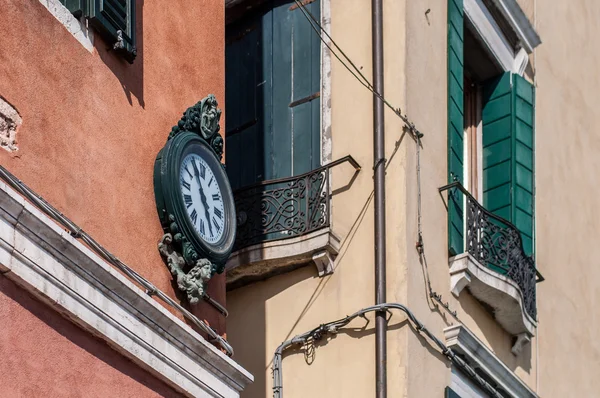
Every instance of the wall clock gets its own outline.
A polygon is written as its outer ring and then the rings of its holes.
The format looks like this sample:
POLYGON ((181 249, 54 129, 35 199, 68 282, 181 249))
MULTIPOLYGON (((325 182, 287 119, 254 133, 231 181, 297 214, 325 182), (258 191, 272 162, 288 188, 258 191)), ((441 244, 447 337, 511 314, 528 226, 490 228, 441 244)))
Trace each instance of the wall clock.
POLYGON ((218 133, 221 112, 214 96, 210 95, 197 104, 187 109, 179 123, 172 129, 166 144, 156 157, 154 172, 154 189, 158 214, 165 233, 159 245, 159 250, 167 260, 167 264, 177 283, 179 289, 185 292, 191 303, 197 303, 204 295, 206 283, 214 274, 222 272, 235 242, 236 226, 235 206, 230 184, 221 161, 223 150, 223 139, 218 133))

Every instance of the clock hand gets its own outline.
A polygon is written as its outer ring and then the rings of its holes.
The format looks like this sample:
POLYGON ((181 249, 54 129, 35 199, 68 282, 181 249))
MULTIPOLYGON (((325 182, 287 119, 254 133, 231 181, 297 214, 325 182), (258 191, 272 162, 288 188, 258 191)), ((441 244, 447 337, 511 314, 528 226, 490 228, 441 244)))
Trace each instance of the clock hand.
POLYGON ((206 197, 203 192, 202 186, 200 184, 200 190, 199 188, 202 203, 203 203, 204 210, 211 237, 212 237, 213 233, 212 232, 212 228, 210 220, 209 209, 209 205, 208 205, 206 197))
POLYGON ((199 171, 196 165, 195 161, 192 161, 195 176, 199 187, 199 191, 204 209, 206 219, 211 237, 212 237, 213 233, 212 232, 212 227, 210 221, 210 217, 206 197, 203 192, 202 186, 199 175, 199 171))

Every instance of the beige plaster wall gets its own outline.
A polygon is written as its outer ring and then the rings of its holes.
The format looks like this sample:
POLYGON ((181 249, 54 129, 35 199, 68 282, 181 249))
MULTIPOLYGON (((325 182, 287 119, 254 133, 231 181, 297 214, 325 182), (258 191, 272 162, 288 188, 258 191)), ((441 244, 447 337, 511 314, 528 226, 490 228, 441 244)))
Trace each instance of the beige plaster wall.
MULTIPOLYGON (((458 319, 474 333, 513 371, 530 386, 535 389, 535 340, 517 357, 511 353, 512 337, 501 328, 486 309, 465 290, 457 301, 450 292, 447 246, 447 211, 437 189, 447 183, 447 12, 446 1, 407 2, 407 45, 406 66, 407 100, 406 111, 424 135, 420 158, 421 184, 422 230, 426 262, 421 262, 415 249, 418 227, 417 219, 418 197, 416 146, 412 143, 407 147, 406 190, 407 216, 406 221, 407 263, 408 305, 427 327, 437 336, 443 340, 443 329, 459 322, 437 303, 428 299, 429 293, 426 286, 426 277, 430 278, 432 289, 442 295, 443 301, 449 303, 450 309, 457 312, 458 319)), ((441 396, 443 389, 450 382, 449 362, 414 335, 410 333, 407 352, 408 370, 408 397, 428 397, 441 396)))
MULTIPOLYGON (((335 192, 333 203, 333 231, 342 238, 342 249, 336 261, 334 275, 318 278, 314 265, 233 291, 228 292, 228 337, 236 349, 236 360, 255 375, 255 383, 244 392, 244 397, 263 397, 272 395, 271 362, 273 353, 281 342, 318 325, 342 317, 374 303, 374 272, 372 180, 373 155, 372 150, 372 95, 354 79, 337 60, 332 60, 332 116, 333 160, 351 154, 362 166, 362 171, 349 190, 335 192)), ((283 359, 285 397, 373 397, 375 389, 374 317, 369 315, 370 322, 363 330, 364 320, 354 321, 350 328, 330 341, 317 347, 313 358, 306 358, 302 352, 288 353, 283 359)), ((334 39, 370 80, 372 75, 371 40, 371 2, 366 0, 331 0, 331 31, 334 39)), ((404 100, 404 1, 386 0, 385 5, 385 63, 386 96, 399 107, 404 100)), ((395 142, 401 138, 401 126, 390 111, 386 111, 386 157, 392 161, 388 171, 388 218, 399 223, 405 218, 404 167, 406 138, 394 156, 395 142)), ((404 357, 408 329, 402 315, 395 314, 391 321, 388 336, 389 396, 406 396, 404 357)), ((388 230, 388 301, 406 301, 405 270, 401 265, 406 243, 401 230, 390 226, 388 230)), ((345 186, 353 173, 350 166, 343 166, 333 174, 333 190, 345 186)))
MULTIPOLYGON (((596 73, 600 55, 594 38, 599 36, 600 4, 590 1, 519 0, 524 12, 537 27, 543 42, 530 59, 529 78, 536 69, 537 99, 536 129, 537 239, 537 264, 547 281, 538 286, 539 338, 534 338, 518 357, 511 354, 512 337, 499 326, 488 311, 465 290, 458 301, 450 294, 447 249, 447 213, 437 189, 447 182, 447 94, 446 57, 447 29, 446 0, 403 1, 384 1, 386 97, 412 119, 424 135, 421 155, 422 226, 427 266, 421 263, 414 246, 417 239, 417 204, 416 147, 412 138, 401 138, 401 126, 392 112, 386 109, 387 207, 388 300, 407 304, 420 320, 440 339, 444 328, 457 322, 444 309, 429 301, 425 280, 428 274, 433 289, 457 312, 458 318, 528 385, 542 397, 595 396, 599 388, 600 345, 595 338, 599 327, 595 308, 600 282, 594 259, 600 254, 593 240, 598 234, 594 188, 600 185, 595 172, 600 165, 596 152, 600 149, 599 120, 593 109, 600 83, 596 73)), ((256 383, 247 390, 246 397, 271 396, 271 356, 280 341, 374 302, 373 285, 372 130, 372 98, 334 58, 333 63, 332 122, 333 160, 351 153, 364 167, 351 189, 334 195, 334 230, 344 239, 334 275, 320 280, 312 266, 228 293, 230 337, 237 349, 237 359, 256 376, 256 383)), ((316 348, 314 358, 305 359, 301 351, 284 358, 284 385, 286 397, 323 396, 369 397, 374 395, 374 343, 372 322, 365 330, 343 334, 316 348)), ((389 397, 440 397, 450 378, 449 363, 408 327, 402 315, 393 315, 388 336, 388 375, 389 397)), ((366 0, 332 1, 332 36, 370 79, 371 66, 370 2, 366 0)), ((334 187, 343 186, 351 172, 335 171, 334 187)))
POLYGON ((538 296, 540 364, 540 394, 545 397, 562 397, 569 396, 588 397, 597 396, 600 389, 600 354, 598 304, 600 297, 600 271, 597 266, 600 250, 597 240, 600 233, 600 218, 598 214, 598 201, 600 158, 600 115, 596 109, 599 97, 600 81, 597 70, 600 63, 600 47, 597 40, 600 34, 600 3, 593 0, 537 0, 538 30, 544 43, 536 50, 537 72, 536 159, 536 215, 537 265, 547 280, 539 285, 538 296))

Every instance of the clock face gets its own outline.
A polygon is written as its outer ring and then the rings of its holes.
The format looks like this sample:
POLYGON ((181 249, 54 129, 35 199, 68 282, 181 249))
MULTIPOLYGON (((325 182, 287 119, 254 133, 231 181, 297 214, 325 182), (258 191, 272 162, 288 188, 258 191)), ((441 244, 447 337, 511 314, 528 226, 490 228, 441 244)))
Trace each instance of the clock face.
POLYGON ((157 156, 154 169, 154 186, 158 213, 165 233, 171 233, 180 252, 187 256, 186 261, 188 265, 192 265, 192 258, 206 258, 222 270, 234 247, 236 236, 237 223, 234 197, 225 170, 211 147, 196 133, 184 131, 169 139, 157 156))
POLYGON ((223 236, 225 229, 225 213, 223 196, 217 178, 209 165, 202 157, 195 153, 190 153, 182 159, 179 176, 179 184, 180 190, 188 217, 193 227, 202 240, 208 243, 213 244, 219 241, 223 236))

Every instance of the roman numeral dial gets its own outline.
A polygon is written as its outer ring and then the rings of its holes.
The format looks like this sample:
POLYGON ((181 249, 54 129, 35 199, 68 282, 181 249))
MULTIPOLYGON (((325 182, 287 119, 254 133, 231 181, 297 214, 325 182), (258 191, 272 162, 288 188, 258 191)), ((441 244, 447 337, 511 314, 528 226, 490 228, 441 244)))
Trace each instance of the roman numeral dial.
POLYGON ((189 220, 199 237, 207 243, 214 244, 218 242, 223 236, 225 229, 225 216, 224 203, 219 180, 207 162, 202 157, 195 153, 189 153, 183 160, 181 164, 179 176, 179 183, 184 207, 189 217, 189 220))

